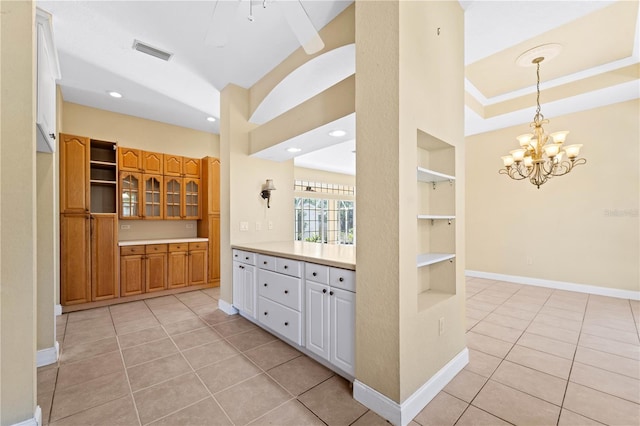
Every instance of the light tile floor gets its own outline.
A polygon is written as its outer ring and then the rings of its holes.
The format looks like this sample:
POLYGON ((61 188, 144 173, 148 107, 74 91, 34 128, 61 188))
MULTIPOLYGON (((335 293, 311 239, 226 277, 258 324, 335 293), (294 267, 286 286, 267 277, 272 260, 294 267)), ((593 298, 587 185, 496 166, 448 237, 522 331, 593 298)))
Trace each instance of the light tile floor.
MULTIPOLYGON (((38 369, 38 404, 42 407, 44 424, 57 425, 293 425, 383 425, 387 422, 352 399, 349 382, 239 316, 228 316, 217 309, 218 289, 209 289, 61 315, 57 321, 57 335, 62 348, 59 363, 38 369)), ((537 425, 640 425, 640 302, 471 278, 467 280, 467 341, 471 363, 415 418, 411 425, 499 425, 508 424, 537 425)))

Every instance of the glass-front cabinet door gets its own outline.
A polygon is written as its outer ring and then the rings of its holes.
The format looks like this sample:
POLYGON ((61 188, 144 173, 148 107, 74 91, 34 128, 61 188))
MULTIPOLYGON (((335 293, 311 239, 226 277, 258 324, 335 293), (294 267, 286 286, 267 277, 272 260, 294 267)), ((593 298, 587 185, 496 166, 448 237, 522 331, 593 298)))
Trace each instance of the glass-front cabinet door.
POLYGON ((155 175, 148 175, 143 175, 144 187, 144 213, 143 215, 145 219, 163 219, 163 176, 155 175))
POLYGON ((165 176, 165 204, 164 219, 181 219, 182 193, 182 178, 176 178, 165 176))
POLYGON ((142 212, 140 207, 141 199, 141 173, 124 172, 120 172, 120 219, 140 219, 142 216, 142 212))
POLYGON ((184 181, 184 218, 186 219, 195 220, 200 219, 200 192, 199 194, 200 186, 200 179, 185 178, 184 181))

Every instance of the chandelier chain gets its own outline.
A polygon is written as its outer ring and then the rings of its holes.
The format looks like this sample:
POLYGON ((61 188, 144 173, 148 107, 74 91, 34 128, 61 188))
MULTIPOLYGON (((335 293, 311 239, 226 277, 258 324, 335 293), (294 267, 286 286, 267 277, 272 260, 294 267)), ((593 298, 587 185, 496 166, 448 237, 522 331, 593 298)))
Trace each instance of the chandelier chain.
POLYGON ((537 105, 536 114, 534 120, 539 122, 543 120, 544 118, 545 117, 541 114, 540 97, 540 62, 537 62, 536 67, 537 65, 537 72, 536 70, 537 80, 536 88, 537 92, 537 96, 536 101, 537 105))

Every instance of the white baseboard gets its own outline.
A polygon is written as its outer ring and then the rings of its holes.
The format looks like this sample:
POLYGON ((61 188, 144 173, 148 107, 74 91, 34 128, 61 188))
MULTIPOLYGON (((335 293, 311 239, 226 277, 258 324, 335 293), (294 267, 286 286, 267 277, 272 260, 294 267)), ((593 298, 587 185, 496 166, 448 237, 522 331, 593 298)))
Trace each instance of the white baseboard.
POLYGON ((40 426, 42 423, 42 412, 40 406, 36 406, 34 413, 34 416, 31 418, 18 423, 16 423, 12 426, 40 426))
POLYGON ((40 367, 52 364, 58 361, 59 353, 59 343, 56 341, 53 347, 48 348, 37 351, 37 356, 36 360, 37 364, 37 367, 40 367))
POLYGON ((228 315, 234 315, 238 313, 238 310, 229 303, 223 300, 224 299, 219 299, 218 302, 218 308, 228 315))
POLYGON ((396 426, 406 426, 469 362, 469 353, 466 347, 450 361, 415 392, 403 402, 399 404, 361 382, 355 380, 353 384, 353 397, 358 401, 396 426))
POLYGON ((54 314, 55 316, 59 316, 62 315, 62 306, 60 304, 56 304, 55 306, 54 304, 54 314))
POLYGON ((474 277, 515 283, 543 287, 563 290, 604 296, 625 299, 640 300, 640 291, 635 291, 618 289, 589 285, 527 277, 502 274, 487 272, 470 270, 466 270, 465 275, 469 277, 474 277))

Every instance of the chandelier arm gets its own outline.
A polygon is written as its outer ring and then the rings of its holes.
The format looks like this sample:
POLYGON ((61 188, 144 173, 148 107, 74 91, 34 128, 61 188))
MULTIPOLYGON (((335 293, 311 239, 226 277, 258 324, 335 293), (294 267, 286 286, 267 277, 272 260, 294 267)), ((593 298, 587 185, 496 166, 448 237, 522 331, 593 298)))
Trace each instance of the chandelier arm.
POLYGON ((510 167, 509 169, 504 169, 504 168, 499 170, 499 174, 505 174, 511 178, 515 180, 522 180, 527 178, 529 176, 524 176, 520 173, 516 174, 515 170, 514 172, 514 167, 510 167))

